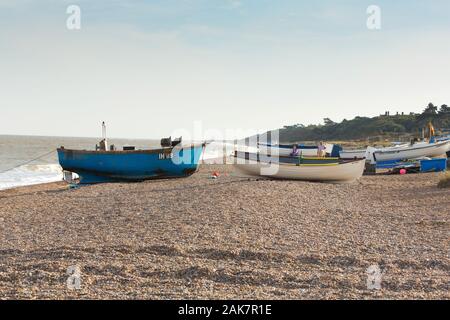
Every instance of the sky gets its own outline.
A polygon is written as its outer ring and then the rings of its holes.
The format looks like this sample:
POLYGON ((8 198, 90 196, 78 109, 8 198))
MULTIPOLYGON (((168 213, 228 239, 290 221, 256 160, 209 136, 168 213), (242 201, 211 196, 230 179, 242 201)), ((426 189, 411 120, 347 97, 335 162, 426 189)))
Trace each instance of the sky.
POLYGON ((71 136, 99 136, 101 132, 100 121, 107 121, 109 136, 129 138, 158 138, 181 132, 197 130, 205 137, 222 134, 225 138, 243 137, 251 131, 264 131, 294 124, 319 124, 326 117, 339 121, 357 116, 373 116, 386 112, 419 112, 430 102, 440 105, 450 103, 450 2, 446 0, 343 0, 339 1, 263 0, 180 0, 130 1, 0 0, 0 134, 71 136), (81 29, 69 30, 66 23, 70 15, 66 12, 68 5, 78 5, 81 10, 81 29), (367 26, 369 5, 377 5, 381 11, 380 29, 370 30, 367 26))

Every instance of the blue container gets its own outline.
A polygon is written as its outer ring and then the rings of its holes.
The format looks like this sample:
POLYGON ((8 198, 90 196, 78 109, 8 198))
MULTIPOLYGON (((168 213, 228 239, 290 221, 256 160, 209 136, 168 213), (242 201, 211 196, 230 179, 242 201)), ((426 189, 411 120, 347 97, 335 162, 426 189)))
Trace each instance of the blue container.
POLYGON ((420 171, 423 172, 438 172, 445 171, 447 167, 447 159, 445 158, 435 158, 437 159, 425 160, 421 160, 420 163, 420 171))

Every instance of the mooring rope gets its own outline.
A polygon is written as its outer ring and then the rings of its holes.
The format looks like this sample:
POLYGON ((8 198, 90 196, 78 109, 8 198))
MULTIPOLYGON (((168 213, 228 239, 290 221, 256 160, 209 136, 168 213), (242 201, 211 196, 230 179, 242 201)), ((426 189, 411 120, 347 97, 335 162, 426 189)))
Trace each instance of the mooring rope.
POLYGON ((9 168, 5 170, 0 171, 0 174, 2 174, 15 169, 22 166, 30 163, 40 159, 56 151, 53 149, 50 151, 46 152, 46 153, 41 155, 37 157, 20 164, 13 167, 9 168))

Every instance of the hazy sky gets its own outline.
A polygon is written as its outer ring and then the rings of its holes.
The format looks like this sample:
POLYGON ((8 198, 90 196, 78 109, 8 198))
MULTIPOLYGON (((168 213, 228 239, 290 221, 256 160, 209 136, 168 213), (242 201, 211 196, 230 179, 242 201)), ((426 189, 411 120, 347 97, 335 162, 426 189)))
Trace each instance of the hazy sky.
POLYGON ((284 125, 319 123, 327 116, 337 121, 359 115, 372 116, 386 111, 421 111, 430 100, 436 104, 450 103, 450 0, 368 1, 360 0, 332 1, 268 0, 186 0, 122 1, 0 0, 0 134, 26 134, 80 136, 99 136, 101 120, 107 121, 109 135, 117 137, 156 138, 169 135, 176 129, 192 130, 195 121, 201 121, 204 129, 273 129, 284 125), (81 30, 68 30, 66 9, 71 3, 81 7, 81 30), (381 8, 381 30, 368 30, 366 8, 373 3, 381 8))

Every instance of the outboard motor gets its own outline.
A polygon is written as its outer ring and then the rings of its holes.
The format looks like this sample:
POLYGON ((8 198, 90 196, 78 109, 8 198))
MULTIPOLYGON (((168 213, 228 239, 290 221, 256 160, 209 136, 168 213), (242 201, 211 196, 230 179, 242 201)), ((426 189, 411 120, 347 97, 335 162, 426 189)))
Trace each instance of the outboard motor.
POLYGON ((167 138, 162 138, 160 143, 162 148, 166 147, 170 147, 172 146, 172 142, 171 137, 167 138))

